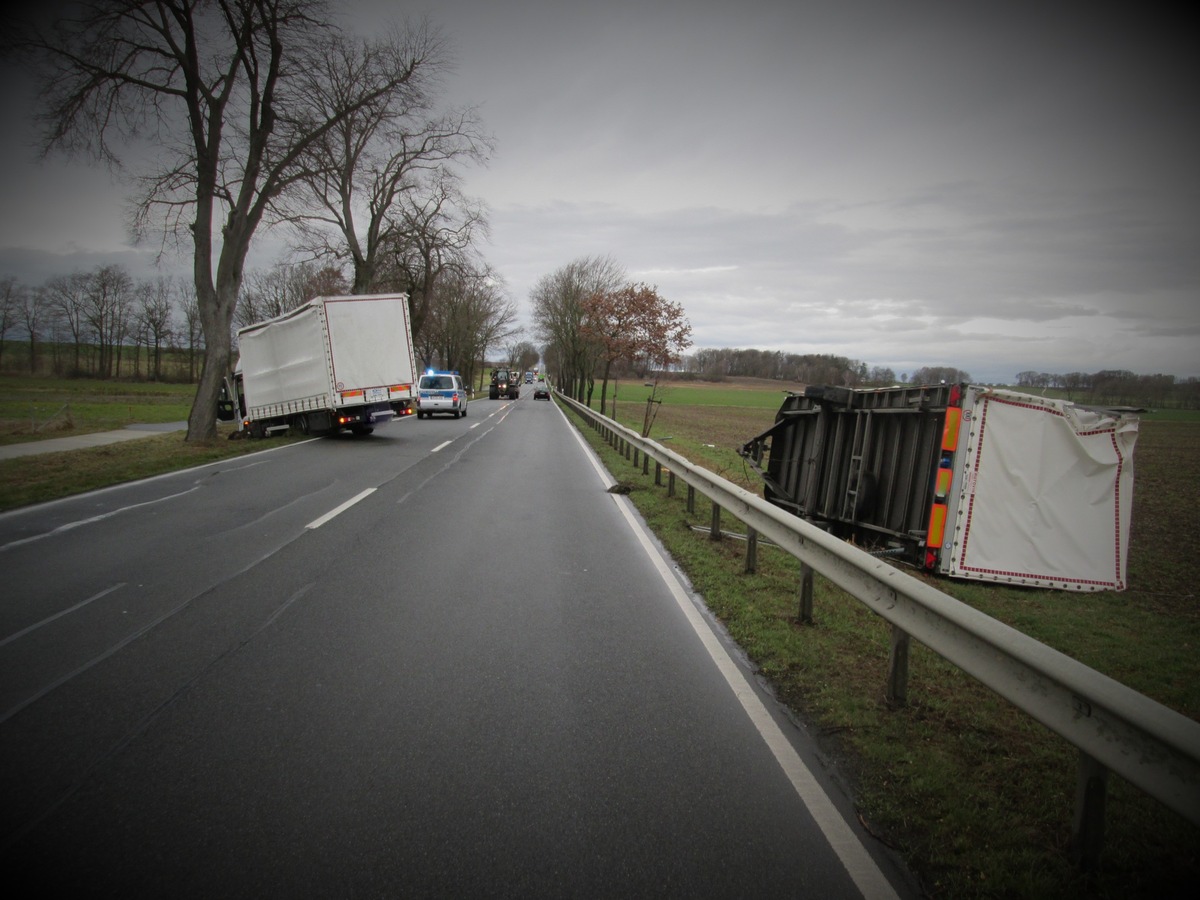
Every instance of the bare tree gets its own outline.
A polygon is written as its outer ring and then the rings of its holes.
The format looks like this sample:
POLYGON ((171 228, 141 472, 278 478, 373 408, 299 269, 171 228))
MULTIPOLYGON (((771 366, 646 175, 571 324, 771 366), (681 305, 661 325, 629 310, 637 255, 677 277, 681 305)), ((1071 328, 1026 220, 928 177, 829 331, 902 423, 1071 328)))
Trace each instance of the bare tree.
POLYGON ((0 279, 0 364, 2 364, 5 341, 11 328, 18 323, 20 316, 20 309, 23 303, 23 296, 26 290, 12 275, 0 279))
POLYGON ((39 287, 24 293, 21 303, 17 309, 18 318, 25 330, 29 345, 29 368, 31 375, 37 371, 37 343, 46 324, 46 320, 51 317, 50 302, 45 287, 39 287))
POLYGON ((428 366, 437 357, 443 366, 460 372, 466 384, 474 384, 476 360, 480 363, 481 386, 483 365, 488 350, 511 336, 516 316, 515 305, 505 295, 502 282, 486 269, 456 270, 437 282, 430 314, 420 340, 424 361, 428 366))
POLYGON ((878 366, 873 366, 870 370, 867 380, 870 384, 883 386, 894 385, 896 382, 896 377, 894 372, 891 368, 878 366))
POLYGON ((624 269, 609 257, 582 257, 538 280, 531 293, 534 306, 533 318, 537 337, 544 342, 557 361, 559 383, 580 402, 590 400, 594 366, 598 351, 597 343, 584 333, 585 300, 595 294, 616 291, 625 281, 624 269))
POLYGON ((534 344, 527 340, 520 340, 509 347, 508 354, 510 366, 520 372, 530 371, 536 364, 540 358, 540 353, 534 344))
POLYGON ((150 357, 148 372, 154 380, 162 380, 162 351, 172 338, 175 304, 173 298, 179 289, 174 280, 161 277, 156 279, 141 282, 137 288, 138 306, 137 318, 140 332, 145 340, 150 357))
POLYGON ((128 326, 134 283, 130 275, 120 265, 101 266, 85 276, 82 313, 85 326, 93 338, 97 353, 95 374, 104 379, 119 373, 120 352, 128 326))
POLYGON ((48 312, 59 326, 65 329, 73 342, 73 374, 83 374, 82 355, 87 329, 86 309, 90 277, 85 273, 77 272, 70 275, 52 277, 45 284, 42 295, 48 312))
POLYGON ((426 192, 410 192, 401 197, 394 212, 397 218, 376 271, 375 289, 405 291, 409 296, 411 326, 415 338, 420 335, 430 314, 438 279, 449 273, 457 273, 468 279, 480 268, 473 249, 476 239, 487 235, 489 226, 482 205, 466 197, 459 189, 457 176, 443 169, 426 192))
POLYGON ((200 350, 204 348, 204 338, 198 301, 194 291, 188 291, 181 299, 181 308, 184 324, 188 362, 188 377, 189 383, 195 382, 197 375, 197 358, 200 350))
POLYGON ((317 296, 335 296, 347 293, 345 279, 337 269, 319 266, 312 262, 280 263, 268 270, 256 270, 247 274, 235 318, 237 327, 244 327, 292 311, 317 296))
POLYGON ((965 371, 950 366, 920 367, 909 376, 912 384, 930 384, 964 382, 972 381, 971 376, 965 371))
POLYGON ((44 149, 83 153, 119 166, 122 140, 147 136, 161 152, 154 171, 143 172, 133 225, 139 235, 161 223, 165 242, 177 240, 191 247, 197 307, 207 349, 196 396, 188 421, 187 440, 211 439, 216 435, 214 409, 232 352, 231 327, 250 244, 272 201, 296 182, 305 153, 347 117, 384 102, 404 88, 419 61, 395 55, 375 60, 334 110, 319 103, 324 88, 321 49, 334 35, 327 2, 314 0, 90 0, 46 26, 25 24, 11 44, 37 72, 42 90, 44 149))
POLYGON ((449 54, 442 36, 426 22, 420 22, 383 41, 331 40, 322 56, 324 93, 317 99, 323 114, 331 118, 333 111, 345 105, 347 93, 355 90, 361 71, 378 65, 375 57, 393 55, 417 62, 405 88, 382 102, 361 107, 354 115, 342 118, 306 155, 303 189, 275 204, 278 216, 296 226, 301 237, 298 249, 317 258, 348 260, 353 271, 350 293, 359 294, 380 288, 378 271, 386 249, 401 242, 400 232, 408 230, 402 208, 419 209, 442 192, 439 182, 448 177, 448 166, 455 162, 484 162, 493 142, 483 131, 475 108, 459 109, 436 117, 432 112, 440 78, 449 65, 449 54))

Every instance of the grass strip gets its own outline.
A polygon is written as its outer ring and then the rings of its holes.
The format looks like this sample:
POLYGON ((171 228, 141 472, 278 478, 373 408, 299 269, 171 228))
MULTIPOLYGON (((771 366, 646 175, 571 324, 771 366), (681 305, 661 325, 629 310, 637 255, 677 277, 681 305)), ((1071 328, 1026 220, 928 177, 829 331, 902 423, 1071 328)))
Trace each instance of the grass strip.
POLYGON ((272 438, 270 442, 226 439, 227 432, 223 428, 217 440, 209 442, 186 442, 182 432, 150 436, 98 447, 26 456, 0 461, 0 510, 8 510, 148 477, 259 451, 298 439, 288 437, 272 438))

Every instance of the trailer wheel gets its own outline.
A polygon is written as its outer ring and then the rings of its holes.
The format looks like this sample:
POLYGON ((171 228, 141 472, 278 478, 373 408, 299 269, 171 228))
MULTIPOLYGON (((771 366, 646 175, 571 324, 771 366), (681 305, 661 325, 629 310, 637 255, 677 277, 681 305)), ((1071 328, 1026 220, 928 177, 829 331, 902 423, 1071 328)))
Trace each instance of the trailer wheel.
POLYGON ((310 424, 307 414, 299 414, 293 418, 293 425, 298 433, 306 436, 310 434, 310 424))

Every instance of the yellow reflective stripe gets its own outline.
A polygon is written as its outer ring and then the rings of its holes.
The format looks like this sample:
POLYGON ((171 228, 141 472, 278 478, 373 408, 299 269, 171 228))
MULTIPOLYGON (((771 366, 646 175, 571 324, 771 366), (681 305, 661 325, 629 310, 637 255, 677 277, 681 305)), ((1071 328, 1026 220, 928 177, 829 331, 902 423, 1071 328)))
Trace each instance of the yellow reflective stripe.
POLYGON ((952 451, 956 450, 961 419, 961 408, 949 407, 946 411, 946 415, 943 432, 942 445, 942 450, 952 451))
POLYGON ((943 539, 947 512, 946 504, 934 504, 931 511, 927 540, 927 546, 931 548, 940 548, 943 539))

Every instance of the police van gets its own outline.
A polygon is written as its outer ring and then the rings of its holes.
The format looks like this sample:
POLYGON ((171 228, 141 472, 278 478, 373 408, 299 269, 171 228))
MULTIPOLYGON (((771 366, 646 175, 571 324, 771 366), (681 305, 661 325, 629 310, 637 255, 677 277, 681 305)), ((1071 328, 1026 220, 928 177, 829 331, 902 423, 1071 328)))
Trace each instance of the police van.
POLYGON ((416 404, 418 418, 425 418, 437 413, 448 413, 456 418, 467 415, 468 393, 458 372, 427 370, 419 379, 416 404))

